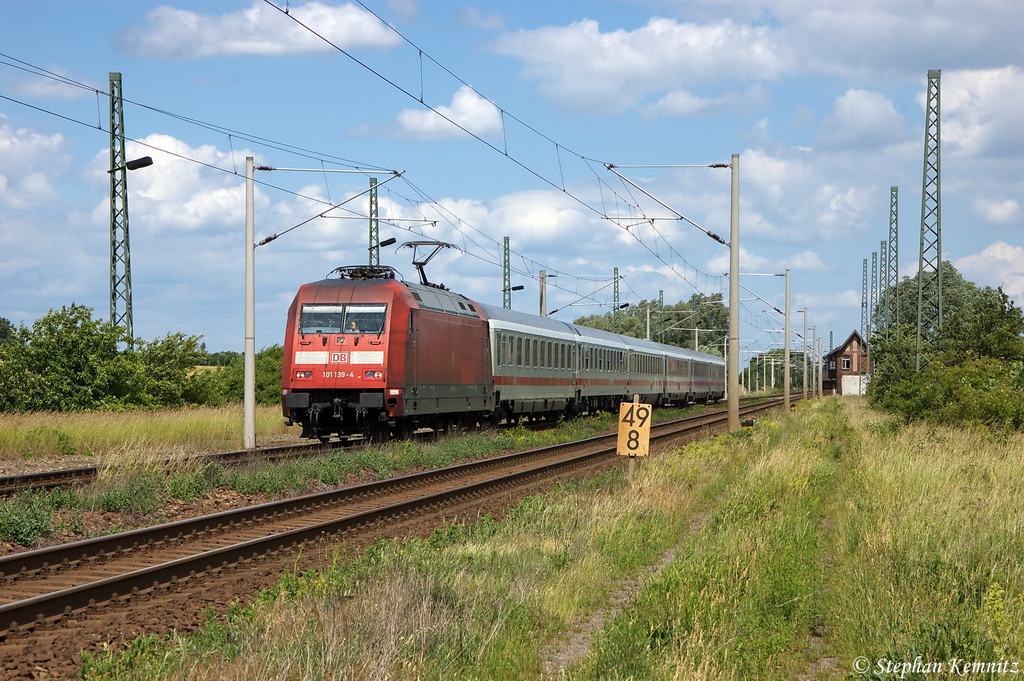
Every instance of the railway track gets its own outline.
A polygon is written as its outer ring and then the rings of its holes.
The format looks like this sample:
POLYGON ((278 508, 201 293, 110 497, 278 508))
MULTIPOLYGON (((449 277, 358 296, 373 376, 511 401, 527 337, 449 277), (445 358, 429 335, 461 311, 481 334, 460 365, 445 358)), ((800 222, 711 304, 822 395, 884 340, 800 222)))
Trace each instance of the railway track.
MULTIPOLYGON (((328 443, 313 443, 198 455, 190 458, 203 462, 209 462, 227 466, 238 465, 254 461, 265 461, 276 462, 288 459, 321 454, 343 447, 352 452, 370 446, 359 439, 352 441, 336 441, 328 443)), ((11 496, 21 491, 42 490, 92 482, 98 478, 99 466, 38 472, 11 476, 0 476, 0 497, 11 496)), ((519 424, 528 427, 538 427, 551 424, 544 422, 531 422, 519 424)), ((433 432, 424 436, 434 437, 433 432)))
MULTIPOLYGON (((586 471, 612 465, 615 460, 615 433, 571 443, 552 446, 342 489, 308 495, 0 558, 0 638, 25 634, 85 618, 90 611, 112 607, 139 606, 154 608, 153 600, 201 585, 204 581, 221 578, 324 538, 379 534, 382 527, 417 516, 441 513, 456 515, 459 506, 490 496, 511 495, 550 480, 576 476, 586 471)), ((727 413, 720 411, 652 426, 652 444, 696 439, 710 432, 725 430, 727 413)), ((780 399, 741 407, 741 415, 751 415, 782 404, 780 399)))

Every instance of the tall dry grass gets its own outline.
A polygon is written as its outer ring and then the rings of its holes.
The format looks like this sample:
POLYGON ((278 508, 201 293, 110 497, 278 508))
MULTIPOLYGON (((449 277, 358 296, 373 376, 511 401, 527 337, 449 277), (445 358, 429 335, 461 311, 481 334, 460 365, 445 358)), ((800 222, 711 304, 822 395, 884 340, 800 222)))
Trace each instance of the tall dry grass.
POLYGON ((973 431, 917 424, 908 426, 866 409, 860 401, 851 407, 853 424, 865 435, 865 445, 851 463, 847 497, 836 509, 832 540, 836 561, 832 601, 834 639, 840 654, 912 662, 918 654, 932 661, 1021 659, 1024 649, 1024 505, 1024 433, 1000 433, 982 429, 973 431))
MULTIPOLYGON (((69 413, 46 412, 20 413, 0 413, 0 458, 54 458, 64 456, 106 455, 128 452, 143 452, 155 455, 173 454, 177 450, 196 452, 231 450, 242 446, 242 405, 229 406, 120 412, 101 411, 69 413)), ((257 437, 264 437, 296 432, 287 430, 279 406, 257 406, 257 437)))

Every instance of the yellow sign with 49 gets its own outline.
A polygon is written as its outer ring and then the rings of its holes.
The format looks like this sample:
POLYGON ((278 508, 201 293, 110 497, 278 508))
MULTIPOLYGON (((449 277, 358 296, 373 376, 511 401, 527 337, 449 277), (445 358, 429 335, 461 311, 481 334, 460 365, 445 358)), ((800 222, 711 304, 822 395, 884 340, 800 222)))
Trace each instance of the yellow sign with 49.
POLYGON ((652 409, 651 405, 646 404, 622 402, 620 406, 618 423, 617 454, 624 456, 647 456, 649 451, 649 444, 652 409))

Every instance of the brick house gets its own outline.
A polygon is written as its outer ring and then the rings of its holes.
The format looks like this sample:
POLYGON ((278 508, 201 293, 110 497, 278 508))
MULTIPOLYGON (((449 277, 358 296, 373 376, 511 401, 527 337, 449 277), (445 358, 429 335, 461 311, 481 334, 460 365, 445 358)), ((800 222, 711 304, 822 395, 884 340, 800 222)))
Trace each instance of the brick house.
POLYGON ((823 394, 865 394, 870 372, 867 360, 867 349, 859 332, 855 330, 850 335, 846 341, 825 356, 825 371, 823 375, 823 394))

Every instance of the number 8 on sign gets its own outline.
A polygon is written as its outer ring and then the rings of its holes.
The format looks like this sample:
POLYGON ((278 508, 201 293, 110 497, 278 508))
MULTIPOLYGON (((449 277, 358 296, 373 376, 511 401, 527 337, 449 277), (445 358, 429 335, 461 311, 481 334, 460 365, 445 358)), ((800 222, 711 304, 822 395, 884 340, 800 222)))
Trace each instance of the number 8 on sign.
POLYGON ((625 456, 648 456, 649 447, 650 425, 652 410, 651 405, 625 402, 620 404, 618 424, 617 454, 625 456))

